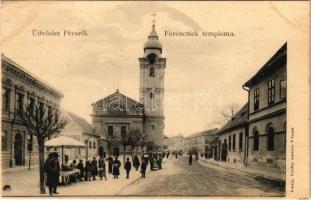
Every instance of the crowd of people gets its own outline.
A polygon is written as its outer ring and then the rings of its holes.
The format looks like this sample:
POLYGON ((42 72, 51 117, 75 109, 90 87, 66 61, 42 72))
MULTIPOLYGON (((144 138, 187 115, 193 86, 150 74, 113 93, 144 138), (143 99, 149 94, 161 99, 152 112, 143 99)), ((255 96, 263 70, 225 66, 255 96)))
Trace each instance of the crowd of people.
MULTIPOLYGON (((45 163, 44 169, 47 176, 47 184, 49 188, 49 195, 58 194, 57 190, 57 186, 59 182, 60 171, 72 171, 73 169, 77 169, 78 173, 71 176, 69 181, 73 182, 80 181, 91 181, 97 180, 98 177, 101 180, 107 180, 107 174, 106 169, 108 169, 108 174, 113 175, 113 179, 119 179, 121 163, 117 156, 112 157, 110 154, 107 158, 103 155, 98 158, 98 159, 94 156, 92 160, 87 160, 84 162, 81 158, 78 162, 74 159, 70 165, 67 160, 60 168, 57 152, 52 152, 54 153, 50 153, 45 163)), ((131 162, 129 156, 124 163, 124 169, 126 173, 126 179, 130 179, 130 173, 133 167, 137 172, 140 168, 141 177, 146 179, 146 172, 148 164, 151 170, 155 170, 162 169, 162 162, 165 155, 168 159, 169 154, 163 153, 142 153, 141 158, 137 154, 133 157, 131 162)))

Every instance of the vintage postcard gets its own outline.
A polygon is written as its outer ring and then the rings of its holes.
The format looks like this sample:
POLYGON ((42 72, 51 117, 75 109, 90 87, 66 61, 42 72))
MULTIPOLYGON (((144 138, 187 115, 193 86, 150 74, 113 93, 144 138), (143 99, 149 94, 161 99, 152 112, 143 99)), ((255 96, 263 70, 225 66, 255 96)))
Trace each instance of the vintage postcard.
POLYGON ((131 197, 158 198, 211 197, 260 198, 308 198, 310 194, 310 155, 310 82, 310 39, 310 10, 309 1, 80 1, 1 1, 1 78, 2 82, 1 141, 1 167, 2 197, 110 198, 131 197))

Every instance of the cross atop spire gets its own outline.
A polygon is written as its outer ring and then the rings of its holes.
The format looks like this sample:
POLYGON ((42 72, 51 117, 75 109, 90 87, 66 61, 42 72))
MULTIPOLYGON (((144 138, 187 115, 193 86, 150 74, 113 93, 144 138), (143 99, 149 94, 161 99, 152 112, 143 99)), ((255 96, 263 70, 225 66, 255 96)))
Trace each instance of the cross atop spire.
POLYGON ((155 25, 155 18, 157 15, 153 9, 153 13, 151 15, 153 18, 153 25, 155 25))

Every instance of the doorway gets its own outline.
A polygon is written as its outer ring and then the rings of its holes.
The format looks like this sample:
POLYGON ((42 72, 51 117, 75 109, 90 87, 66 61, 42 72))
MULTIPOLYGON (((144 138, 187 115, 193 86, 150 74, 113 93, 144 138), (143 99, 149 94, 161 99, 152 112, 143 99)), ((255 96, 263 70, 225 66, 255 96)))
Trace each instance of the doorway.
POLYGON ((23 162, 23 148, 22 150, 23 146, 22 136, 19 131, 15 134, 14 141, 14 153, 15 165, 21 165, 23 164, 22 160, 23 162))
POLYGON ((119 156, 119 147, 114 147, 113 150, 113 156, 119 156))

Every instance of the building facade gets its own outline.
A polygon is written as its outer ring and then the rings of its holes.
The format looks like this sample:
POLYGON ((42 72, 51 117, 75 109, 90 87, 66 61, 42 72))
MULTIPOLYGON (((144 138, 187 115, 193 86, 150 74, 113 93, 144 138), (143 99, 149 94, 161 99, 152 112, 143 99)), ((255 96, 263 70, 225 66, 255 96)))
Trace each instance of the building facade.
POLYGON ((285 172, 286 146, 286 100, 287 86, 286 82, 287 76, 286 77, 287 57, 287 44, 285 43, 259 71, 242 86, 248 91, 249 103, 249 111, 248 130, 249 134, 248 159, 248 165, 255 167, 270 167, 279 169, 285 172))
POLYGON ((2 146, 1 144, 2 152, 2 169, 18 166, 28 165, 30 154, 31 153, 31 164, 38 164, 38 151, 36 138, 31 136, 25 127, 21 123, 19 116, 26 104, 35 103, 48 107, 59 107, 60 102, 63 97, 61 93, 38 78, 33 75, 25 69, 10 59, 3 55, 1 57, 2 81, 2 146), (31 152, 27 145, 33 143, 31 152))
MULTIPOLYGON (((130 130, 137 129, 143 134, 143 143, 148 144, 148 150, 155 151, 163 151, 164 125, 164 115, 163 111, 164 91, 164 79, 166 64, 166 58, 162 57, 162 45, 159 41, 155 28, 155 24, 153 24, 152 29, 147 41, 144 45, 144 55, 139 58, 140 77, 139 98, 139 102, 136 101, 120 93, 119 91, 92 104, 93 108, 92 119, 92 124, 94 125, 96 133, 102 136, 101 144, 104 149, 118 155, 122 148, 122 140, 124 135, 128 134, 130 130)), ((138 151, 142 151, 143 145, 140 150, 136 149, 138 151)), ((125 151, 129 151, 128 146, 125 151)))
POLYGON ((210 129, 212 130, 208 130, 196 133, 189 136, 185 138, 184 143, 184 152, 187 153, 192 153, 207 154, 207 158, 212 157, 212 141, 218 136, 214 133, 216 133, 217 129, 210 129))
MULTIPOLYGON (((98 145, 99 137, 94 131, 90 124, 83 118, 71 112, 64 112, 64 116, 67 120, 67 124, 65 128, 59 133, 56 135, 60 135, 72 138, 85 144, 87 146, 84 148, 65 148, 64 151, 64 155, 67 155, 69 160, 78 159, 90 159, 95 156, 99 156, 99 151, 101 151, 98 145)), ((62 150, 58 149, 59 153, 59 155, 61 155, 61 151, 62 150)))
POLYGON ((246 156, 246 149, 248 136, 247 131, 248 131, 247 127, 248 111, 248 104, 245 104, 232 118, 231 120, 227 122, 224 126, 217 131, 218 140, 213 148, 213 156, 215 160, 222 161, 229 163, 240 165, 242 166, 245 162, 246 156))

